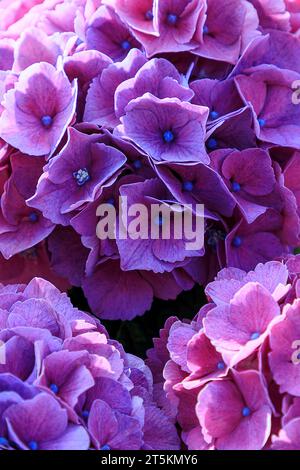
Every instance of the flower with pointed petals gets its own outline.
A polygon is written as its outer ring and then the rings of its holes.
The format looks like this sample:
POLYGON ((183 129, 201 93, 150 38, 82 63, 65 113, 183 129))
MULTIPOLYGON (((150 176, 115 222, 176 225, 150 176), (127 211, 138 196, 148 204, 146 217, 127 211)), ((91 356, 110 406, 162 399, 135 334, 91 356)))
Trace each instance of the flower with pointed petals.
POLYGON ((87 202, 93 202, 105 183, 112 184, 116 178, 118 172, 126 160, 125 156, 119 151, 102 143, 98 143, 99 138, 97 134, 91 136, 81 133, 70 127, 68 143, 65 148, 61 151, 59 155, 51 159, 37 186, 37 190, 35 194, 28 202, 29 206, 40 210, 55 223, 67 225, 70 219, 70 213, 71 213, 87 202))

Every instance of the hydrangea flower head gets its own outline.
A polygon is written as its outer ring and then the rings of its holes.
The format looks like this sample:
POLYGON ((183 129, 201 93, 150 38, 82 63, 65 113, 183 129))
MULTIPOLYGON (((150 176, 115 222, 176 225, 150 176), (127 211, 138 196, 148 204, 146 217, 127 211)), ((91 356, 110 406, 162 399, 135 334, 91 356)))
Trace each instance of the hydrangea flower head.
POLYGON ((171 448, 178 449, 178 437, 174 426, 161 409, 156 405, 152 395, 153 388, 152 375, 142 360, 126 354, 119 343, 110 340, 103 326, 89 315, 74 308, 68 297, 48 282, 39 278, 35 278, 27 285, 18 284, 0 288, 1 305, 0 324, 1 351, 5 348, 5 360, 0 363, 0 448, 14 450, 90 450, 107 448, 129 450, 171 448), (161 439, 158 445, 155 432, 158 423, 162 428, 161 439))
POLYGON ((227 268, 221 271, 213 282, 208 284, 206 292, 210 300, 189 323, 170 318, 161 332, 161 337, 154 340, 154 348, 148 352, 148 363, 153 372, 159 398, 164 408, 180 427, 182 440, 190 450, 205 450, 209 449, 226 450, 299 449, 298 426, 300 413, 299 398, 299 341, 298 336, 299 298, 289 303, 295 282, 299 279, 299 269, 296 275, 297 257, 289 257, 284 260, 258 265, 256 269, 247 273, 237 268, 227 268))

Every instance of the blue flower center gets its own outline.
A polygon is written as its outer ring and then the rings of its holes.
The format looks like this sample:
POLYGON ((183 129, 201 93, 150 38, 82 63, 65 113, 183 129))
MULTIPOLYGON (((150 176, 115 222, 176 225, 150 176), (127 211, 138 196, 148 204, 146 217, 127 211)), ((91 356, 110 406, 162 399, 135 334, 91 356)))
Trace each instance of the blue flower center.
POLYGON ((41 118, 41 122, 44 127, 46 128, 50 128, 52 126, 53 122, 53 118, 51 116, 47 115, 41 118))
POLYGON ((182 187, 183 191, 189 192, 193 191, 194 185, 194 183, 190 181, 184 181, 182 187))
POLYGON ((0 446, 8 446, 9 444, 8 440, 4 437, 0 437, 0 446))
POLYGON ((83 410, 82 412, 82 416, 85 420, 86 419, 88 418, 90 413, 89 412, 88 410, 83 410))
POLYGON ((31 441, 28 443, 28 447, 33 451, 38 450, 38 443, 35 441, 31 441))
POLYGON ((145 16, 146 20, 151 21, 153 20, 154 16, 152 11, 150 10, 148 10, 145 14, 145 16))
POLYGON ((260 333, 259 332, 255 332, 253 333, 252 333, 250 338, 251 340, 255 340, 259 338, 260 337, 260 333))
POLYGON ((111 450, 110 446, 106 444, 102 446, 100 450, 104 450, 102 451, 109 450, 107 451, 111 450))
POLYGON ((238 236, 234 237, 234 238, 232 243, 234 247, 238 248, 242 245, 242 241, 241 237, 238 236))
POLYGON ((121 44, 122 49, 125 50, 129 50, 131 47, 131 45, 129 41, 128 40, 124 40, 121 44))
POLYGON ((90 176, 86 168, 83 168, 73 173, 73 177, 74 177, 78 185, 78 186, 82 186, 87 182, 90 180, 90 176))
POLYGON ((210 113, 210 119, 213 120, 217 119, 219 117, 219 113, 216 111, 212 110, 210 113))
POLYGON ((208 34, 209 32, 208 26, 206 25, 204 25, 203 30, 203 34, 208 34))
POLYGON ((266 124, 266 123, 265 119, 261 118, 257 120, 259 121, 258 122, 261 128, 263 128, 266 124))
POLYGON ((175 25, 177 23, 178 19, 178 15, 171 13, 170 12, 167 16, 167 20, 168 24, 173 25, 175 25))
POLYGON ((37 213, 35 212, 33 212, 29 214, 28 218, 30 222, 35 223, 39 220, 39 217, 37 213))
POLYGON ((207 146, 209 150, 213 150, 217 149, 218 145, 218 143, 216 139, 212 138, 210 138, 207 143, 207 146))
POLYGON ((241 189, 241 187, 239 183, 234 181, 231 184, 232 191, 235 192, 239 192, 241 189))
POLYGON ((166 143, 170 143, 174 141, 175 137, 173 132, 170 130, 168 130, 163 133, 163 139, 166 143))
POLYGON ((58 386, 55 384, 51 384, 49 387, 51 391, 55 394, 57 394, 59 390, 58 386))
POLYGON ((224 370, 225 368, 225 363, 222 361, 221 361, 217 364, 217 368, 220 370, 224 370))
POLYGON ((244 417, 249 417, 251 415, 251 411, 249 407, 244 407, 242 411, 243 418, 244 417))
POLYGON ((133 163, 134 168, 137 170, 141 169, 142 167, 142 162, 139 160, 135 160, 133 163))
POLYGON ((300 352, 297 357, 298 360, 300 360, 300 352))

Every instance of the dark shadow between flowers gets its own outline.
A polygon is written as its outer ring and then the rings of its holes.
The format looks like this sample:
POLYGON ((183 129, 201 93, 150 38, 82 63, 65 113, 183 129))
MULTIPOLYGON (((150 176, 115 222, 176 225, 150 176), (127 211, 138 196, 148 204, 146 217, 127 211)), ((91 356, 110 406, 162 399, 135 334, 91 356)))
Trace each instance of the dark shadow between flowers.
MULTIPOLYGON (((180 294, 176 300, 168 301, 163 301, 159 299, 155 299, 150 310, 142 316, 130 321, 112 321, 100 320, 106 328, 110 336, 120 342, 124 347, 127 352, 142 358, 146 358, 146 351, 152 347, 152 338, 159 336, 159 331, 164 325, 166 320, 171 316, 176 316, 180 319, 192 319, 206 302, 206 299, 203 288, 197 285, 191 290, 180 294)), ((82 290, 79 288, 72 288, 69 293, 73 305, 81 310, 91 312, 82 290)))

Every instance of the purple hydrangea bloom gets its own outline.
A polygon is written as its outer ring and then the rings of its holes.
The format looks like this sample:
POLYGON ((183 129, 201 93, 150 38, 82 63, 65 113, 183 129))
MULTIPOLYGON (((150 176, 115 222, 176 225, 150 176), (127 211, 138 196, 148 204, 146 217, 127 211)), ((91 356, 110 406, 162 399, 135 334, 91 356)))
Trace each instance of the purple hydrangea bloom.
POLYGON ((14 88, 5 95, 4 110, 1 116, 0 126, 1 126, 0 136, 9 143, 24 153, 37 156, 53 154, 60 142, 67 127, 71 122, 75 111, 76 97, 76 83, 71 85, 62 71, 58 71, 50 64, 42 62, 39 64, 35 64, 29 67, 21 73, 19 79, 14 88), (37 134, 39 138, 35 139, 37 134))
POLYGON ((27 206, 26 201, 31 195, 42 172, 43 159, 38 159, 16 152, 12 156, 8 166, 11 174, 5 183, 1 200, 0 223, 0 249, 3 256, 7 259, 16 254, 31 248, 46 238, 54 229, 54 225, 38 211, 27 206))
POLYGON ((185 162, 196 162, 209 163, 209 158, 206 152, 204 143, 205 137, 205 126, 208 115, 208 110, 204 107, 198 107, 188 103, 182 102, 175 98, 171 99, 167 98, 161 100, 147 93, 143 97, 135 99, 127 106, 125 116, 121 118, 122 124, 118 129, 118 133, 128 137, 136 143, 156 161, 185 162))
POLYGON ((123 61, 111 64, 106 68, 96 77, 94 79, 89 89, 86 102, 84 117, 84 121, 106 126, 107 127, 113 127, 117 125, 119 121, 115 114, 114 103, 114 99, 116 90, 120 84, 135 75, 138 70, 146 63, 146 58, 138 49, 131 50, 123 61))
POLYGON ((138 48, 139 44, 126 25, 120 19, 113 9, 102 5, 99 8, 90 19, 86 31, 86 41, 88 49, 94 49, 104 53, 116 61, 125 58, 129 50, 133 48, 138 48))
MULTIPOLYGON (((44 276, 65 289, 69 284, 82 287, 94 313, 104 318, 132 318, 150 308, 153 298, 173 299, 183 290, 188 290, 196 283, 207 285, 220 270, 229 266, 248 271, 260 263, 291 254, 299 244, 298 124, 299 30, 299 7, 289 0, 267 2, 260 0, 187 0, 179 2, 172 0, 106 0, 102 2, 81 0, 34 0, 19 7, 18 1, 2 0, 0 26, 0 196, 0 259, 3 280, 19 281, 11 270, 20 268, 20 279, 27 282, 35 275, 44 276), (120 194, 133 195, 138 187, 138 203, 155 196, 154 180, 174 204, 204 204, 205 227, 204 248, 189 256, 180 249, 174 255, 174 240, 164 243, 159 253, 146 249, 147 256, 129 259, 135 244, 97 238, 97 206, 108 201, 116 207, 120 194), (27 164, 22 176, 15 163, 21 153, 27 164), (138 283, 140 291, 136 300, 132 283, 138 283), (43 261, 38 269, 38 261, 41 251, 43 261)), ((289 295, 293 301, 299 289, 295 283, 289 295)))
POLYGON ((114 449, 178 449, 179 445, 176 429, 169 419, 158 406, 153 397, 153 380, 151 372, 142 360, 126 354, 118 342, 110 340, 103 326, 89 315, 74 308, 68 297, 44 279, 35 278, 27 285, 18 284, 0 288, 0 338, 1 342, 0 381, 0 448, 26 450, 81 450, 109 448, 114 449), (160 422, 162 427, 159 443, 157 440, 156 429, 160 422))
POLYGON ((49 162, 45 171, 37 186, 37 192, 28 202, 29 205, 40 210, 51 220, 57 224, 67 225, 70 219, 70 214, 85 203, 94 201, 100 191, 105 184, 112 184, 116 178, 118 172, 126 160, 125 156, 119 151, 102 143, 98 143, 98 136, 89 136, 81 133, 72 128, 69 130, 69 138, 66 147, 54 158, 49 162))
POLYGON ((252 104, 255 117, 255 129, 257 137, 263 141, 283 146, 292 147, 299 149, 298 133, 297 130, 300 112, 298 107, 293 101, 293 93, 292 84, 300 80, 300 75, 296 72, 288 70, 278 70, 277 68, 263 65, 252 69, 247 70, 245 75, 237 76, 235 80, 240 93, 246 104, 250 102, 252 104), (275 112, 274 103, 280 103, 279 109, 275 112))

